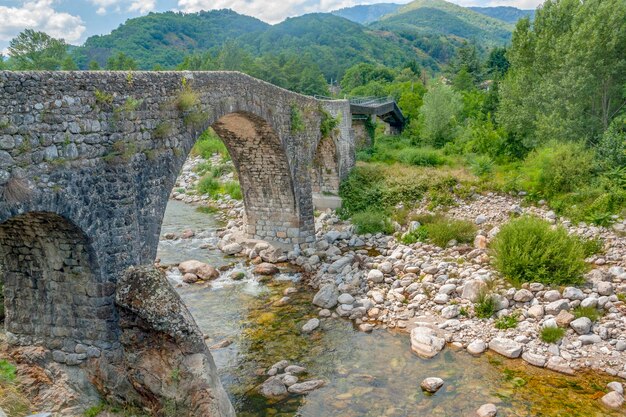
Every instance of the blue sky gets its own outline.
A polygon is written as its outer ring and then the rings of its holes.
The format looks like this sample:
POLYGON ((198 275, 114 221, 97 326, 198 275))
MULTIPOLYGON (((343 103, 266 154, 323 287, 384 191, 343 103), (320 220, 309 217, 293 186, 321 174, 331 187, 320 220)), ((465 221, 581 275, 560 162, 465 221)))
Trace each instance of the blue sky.
MULTIPOLYGON (((241 13, 253 16, 270 23, 278 23, 287 17, 322 11, 328 11, 360 4, 387 2, 395 2, 382 0, 0 0, 0 51, 5 51, 11 39, 24 29, 29 28, 44 31, 52 36, 63 39, 72 44, 81 44, 88 37, 95 34, 105 34, 116 28, 127 19, 143 15, 153 11, 176 10, 186 12, 196 12, 202 10, 229 8, 241 13)), ((507 5, 522 8, 535 8, 542 0, 451 0, 456 3, 467 6, 473 5, 482 6, 507 5)), ((410 0, 394 0, 399 3, 405 3, 410 0)))

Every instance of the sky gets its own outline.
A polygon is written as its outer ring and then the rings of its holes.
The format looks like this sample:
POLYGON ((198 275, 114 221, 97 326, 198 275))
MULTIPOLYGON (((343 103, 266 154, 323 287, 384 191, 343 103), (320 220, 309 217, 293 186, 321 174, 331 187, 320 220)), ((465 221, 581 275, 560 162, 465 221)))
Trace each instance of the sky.
MULTIPOLYGON (((314 12, 324 12, 355 5, 388 2, 405 3, 410 0, 184 0, 0 0, 0 51, 5 53, 11 39, 23 30, 27 28, 43 31, 56 38, 61 38, 70 44, 79 45, 89 36, 109 33, 129 18, 137 17, 152 12, 160 12, 170 10, 186 12, 195 12, 203 10, 230 8, 240 13, 256 17, 269 23, 277 23, 288 17, 314 12)), ((525 9, 534 9, 543 0, 450 0, 464 6, 494 6, 499 5, 512 6, 525 9)))

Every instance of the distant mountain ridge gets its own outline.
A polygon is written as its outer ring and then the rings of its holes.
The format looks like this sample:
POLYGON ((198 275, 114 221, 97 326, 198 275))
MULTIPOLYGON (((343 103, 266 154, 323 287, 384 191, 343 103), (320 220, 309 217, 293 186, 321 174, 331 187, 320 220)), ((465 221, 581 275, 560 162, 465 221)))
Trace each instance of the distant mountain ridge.
POLYGON ((532 19, 534 18, 535 10, 531 10, 519 9, 514 7, 506 6, 498 6, 494 7, 470 7, 468 8, 474 11, 508 23, 514 24, 521 19, 525 17, 529 17, 532 19))
POLYGON ((110 34, 90 37, 84 45, 71 50, 80 68, 86 68, 92 60, 104 66, 110 56, 122 53, 135 60, 140 69, 175 68, 188 55, 209 52, 215 55, 228 42, 239 45, 254 56, 288 54, 307 55, 317 63, 327 79, 340 79, 346 69, 357 63, 364 62, 394 66, 415 60, 426 69, 437 70, 454 56, 456 49, 466 41, 476 41, 482 49, 506 44, 510 39, 514 25, 488 15, 489 13, 510 20, 530 12, 507 7, 483 8, 477 11, 441 0, 417 0, 405 5, 386 3, 357 6, 328 13, 316 13, 290 18, 278 24, 270 25, 258 19, 240 14, 228 9, 186 14, 178 12, 152 13, 142 17, 127 20, 110 34))
POLYGON ((385 15, 393 13, 402 6, 402 4, 388 3, 376 3, 378 4, 363 5, 359 5, 340 9, 329 12, 335 15, 342 17, 357 23, 364 24, 375 22, 385 15))

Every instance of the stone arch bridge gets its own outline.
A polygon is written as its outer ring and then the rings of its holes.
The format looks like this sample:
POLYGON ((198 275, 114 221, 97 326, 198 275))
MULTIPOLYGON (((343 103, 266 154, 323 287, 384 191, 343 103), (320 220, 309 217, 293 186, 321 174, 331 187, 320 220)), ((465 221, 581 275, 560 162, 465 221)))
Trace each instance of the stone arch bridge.
MULTIPOLYGON (((315 236, 311 190, 337 191, 339 181, 354 165, 354 145, 351 130, 350 104, 346 101, 322 101, 296 94, 237 72, 0 72, 0 269, 4 283, 7 337, 13 346, 40 346, 51 361, 69 366, 90 364, 100 379, 110 381, 114 372, 103 371, 109 364, 135 372, 139 355, 133 355, 133 364, 120 358, 138 328, 157 328, 167 340, 186 354, 201 354, 208 371, 204 380, 209 398, 189 405, 189 415, 232 415, 232 410, 214 373, 214 366, 191 317, 180 306, 163 311, 152 311, 137 294, 136 280, 150 281, 149 273, 127 272, 129 267, 154 263, 161 224, 169 195, 184 162, 199 134, 211 126, 225 142, 239 175, 246 209, 248 236, 292 245, 311 242, 315 236), (163 317, 173 313, 188 327, 163 330, 163 317), (322 138, 320 126, 333 117, 335 128, 322 138), (120 295, 120 279, 126 291, 120 295)), ((123 397, 131 395, 119 387, 132 387, 151 402, 157 401, 143 392, 150 384, 136 375, 132 381, 96 384, 102 390, 123 397)), ((177 305, 175 293, 166 293, 158 305, 177 305)))

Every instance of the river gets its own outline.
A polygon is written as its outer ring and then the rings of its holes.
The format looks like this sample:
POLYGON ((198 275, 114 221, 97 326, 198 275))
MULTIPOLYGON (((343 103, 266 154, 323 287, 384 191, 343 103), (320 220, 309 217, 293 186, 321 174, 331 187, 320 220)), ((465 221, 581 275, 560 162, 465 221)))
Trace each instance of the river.
POLYGON ((469 416, 484 403, 492 402, 498 406, 498 416, 531 416, 594 417, 623 415, 605 410, 598 401, 611 377, 595 374, 581 374, 571 377, 529 366, 520 360, 508 360, 490 352, 476 358, 448 347, 433 360, 421 360, 411 352, 408 334, 379 330, 366 334, 355 330, 349 320, 323 319, 321 329, 305 336, 299 328, 318 312, 310 303, 313 294, 300 282, 300 274, 286 267, 270 282, 260 283, 254 277, 249 266, 240 258, 225 257, 216 247, 215 229, 220 226, 214 215, 199 212, 192 206, 171 200, 166 211, 162 233, 173 232, 180 234, 184 229, 193 229, 197 235, 191 239, 160 242, 158 257, 164 265, 190 259, 197 259, 225 269, 220 278, 205 286, 180 284, 180 277, 173 274, 169 276, 203 332, 208 336, 210 345, 225 341, 232 342, 229 346, 212 351, 221 379, 240 417, 278 416, 283 417, 374 417, 469 416), (308 368, 307 378, 327 380, 326 385, 304 397, 292 397, 276 402, 265 400, 254 388, 264 381, 263 372, 274 363, 283 359, 308 368), (434 395, 426 395, 419 388, 420 381, 430 376, 443 378, 445 385, 434 395), (273 306, 288 286, 298 288, 290 304, 281 307, 273 306), (230 279, 232 271, 246 273, 241 280, 230 279))

